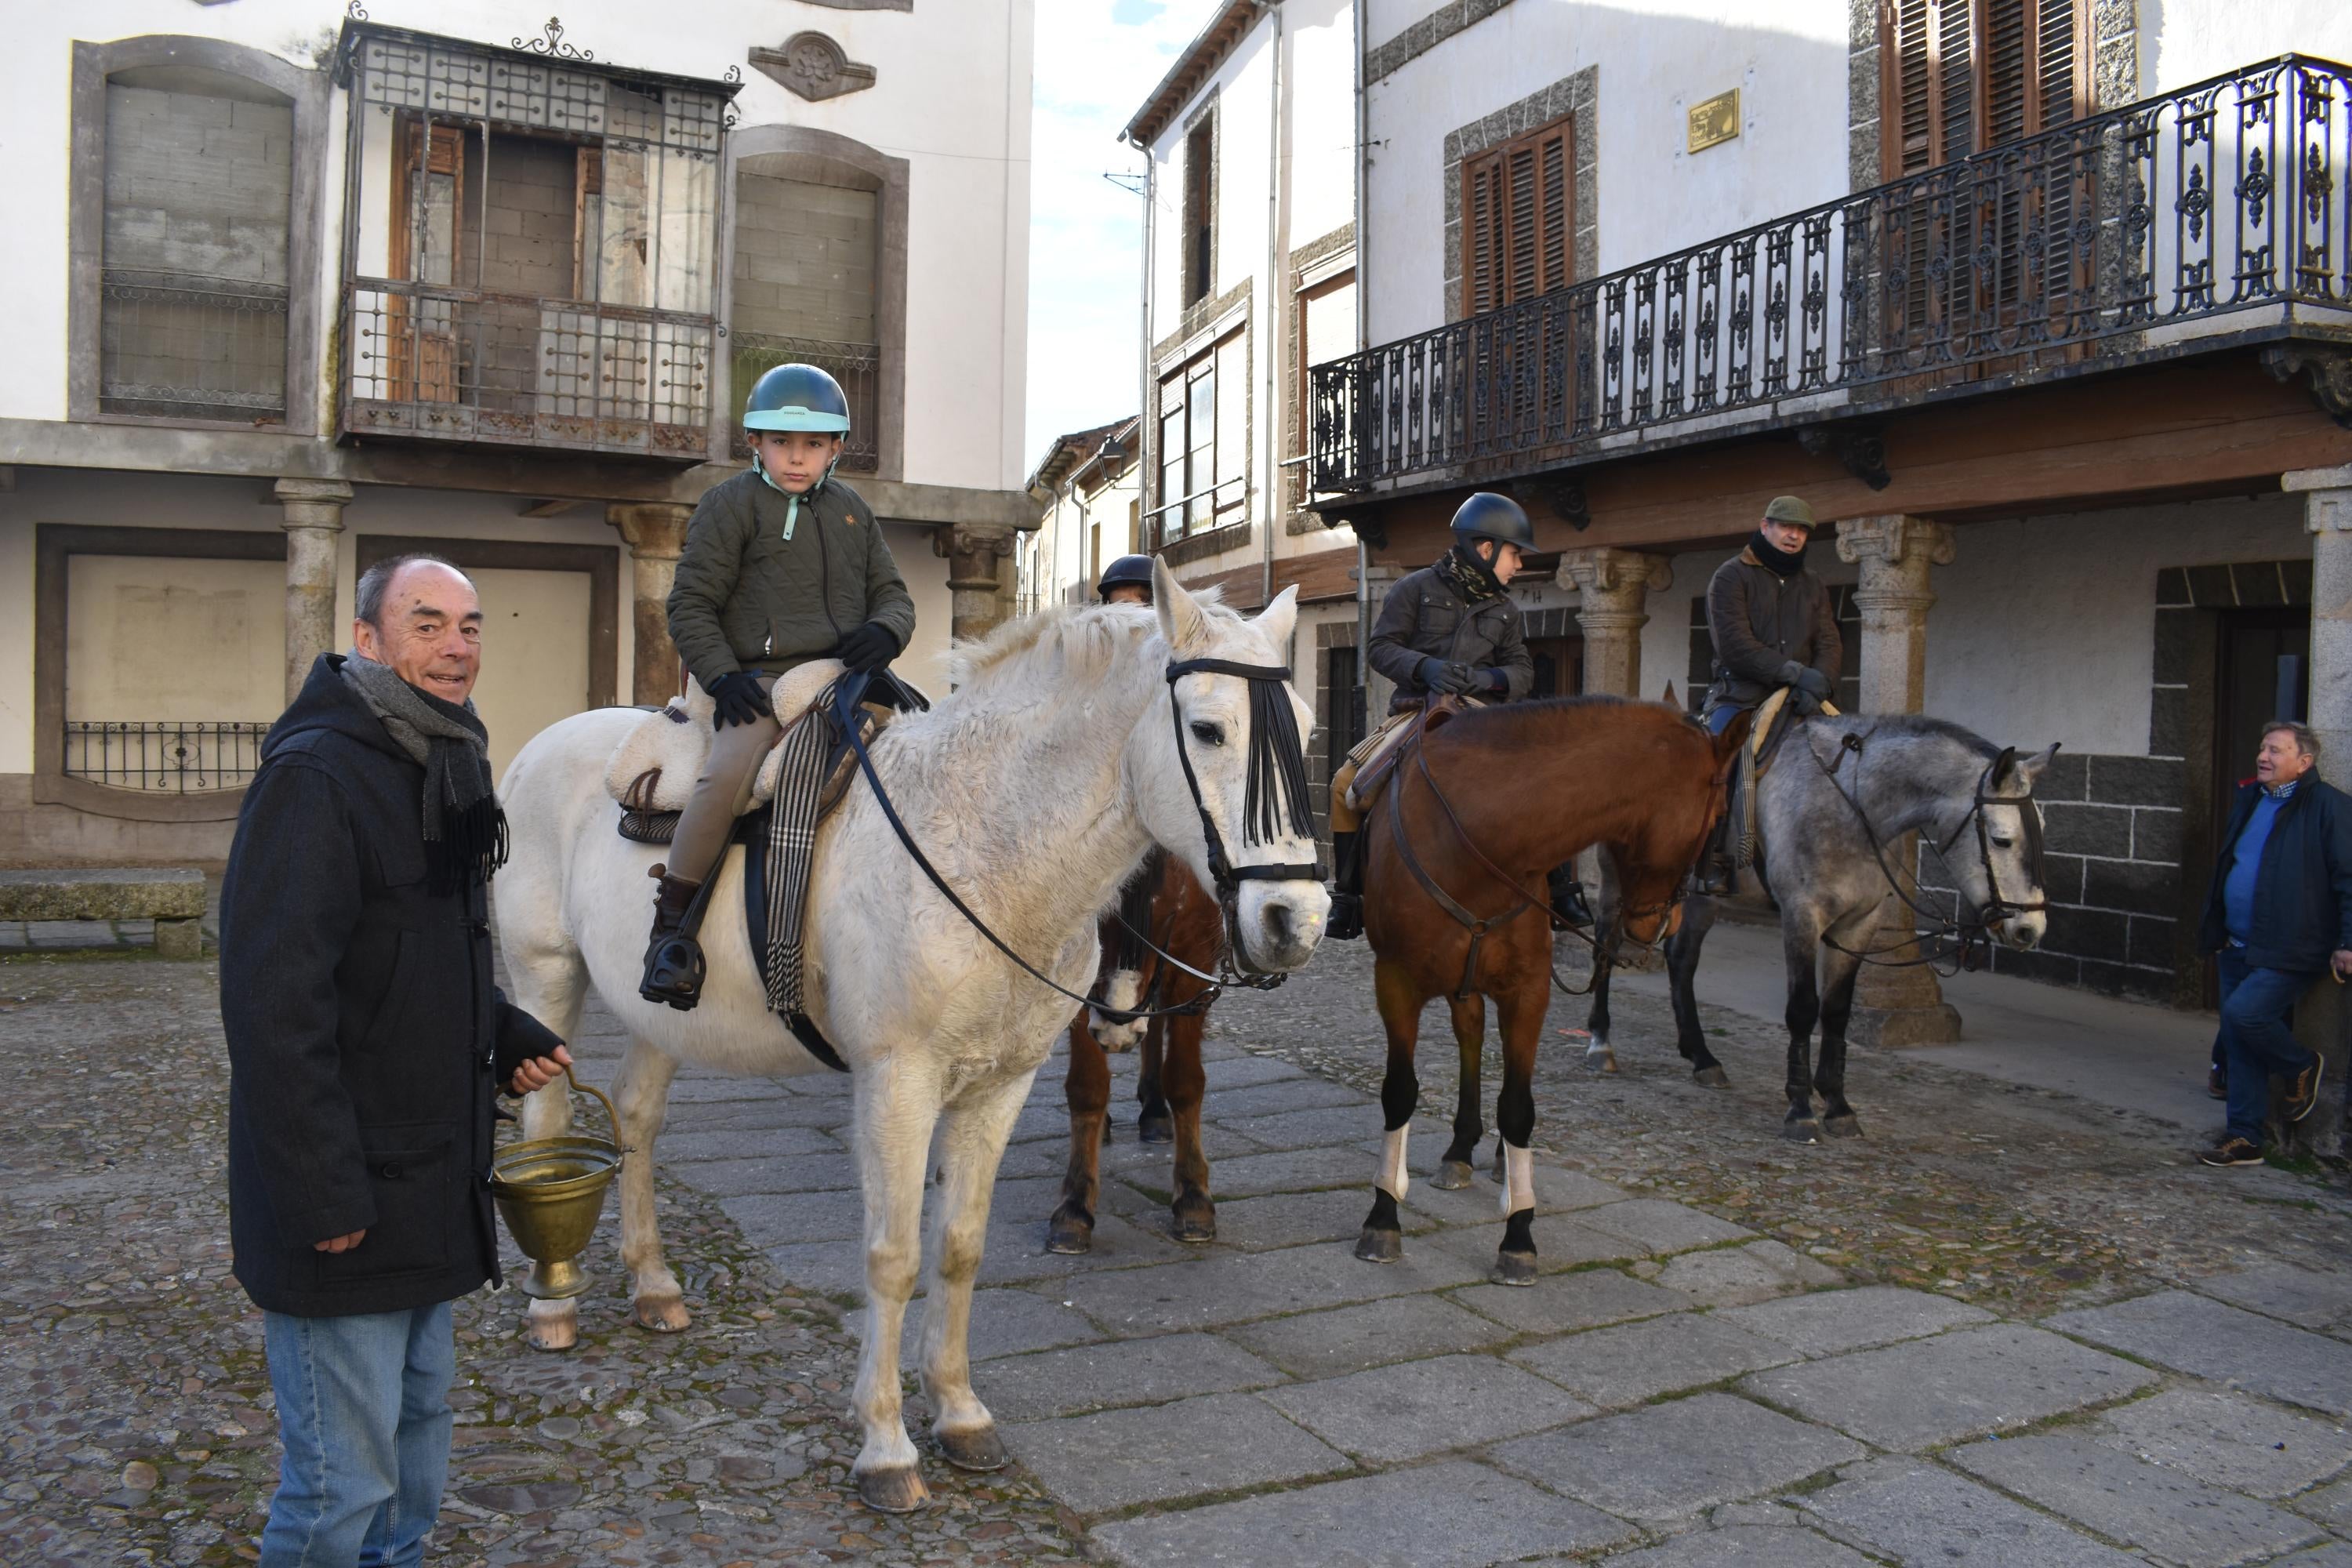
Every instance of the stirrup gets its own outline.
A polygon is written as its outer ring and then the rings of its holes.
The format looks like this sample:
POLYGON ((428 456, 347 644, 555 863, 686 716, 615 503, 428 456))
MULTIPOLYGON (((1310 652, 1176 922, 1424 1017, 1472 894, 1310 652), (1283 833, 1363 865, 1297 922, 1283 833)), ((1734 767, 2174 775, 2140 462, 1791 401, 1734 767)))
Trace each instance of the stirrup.
POLYGON ((707 971, 706 959, 695 937, 680 933, 656 937, 648 948, 639 995, 646 1001, 662 1003, 679 1011, 691 1011, 698 1004, 707 971))

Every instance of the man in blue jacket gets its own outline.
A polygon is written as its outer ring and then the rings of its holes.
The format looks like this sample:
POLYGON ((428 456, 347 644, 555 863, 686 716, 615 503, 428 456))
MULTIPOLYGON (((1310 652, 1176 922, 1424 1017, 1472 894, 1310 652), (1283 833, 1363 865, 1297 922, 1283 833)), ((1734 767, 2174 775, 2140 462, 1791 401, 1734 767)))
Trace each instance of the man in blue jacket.
POLYGON ((2275 1072, 2286 1086, 2282 1113, 2289 1122, 2302 1121, 2316 1102, 2324 1062, 2295 1040, 2289 1027, 2294 1006, 2323 972, 2332 969, 2339 980, 2352 973, 2352 799, 2316 776, 2319 745, 2311 730, 2280 720, 2263 731, 2253 781, 2240 788, 2213 876, 2200 933, 2200 949, 2217 954, 2221 997, 2220 1041, 2226 1077, 2228 1127, 2218 1143, 2197 1156, 2206 1164, 2222 1166, 2263 1164, 2262 1141, 2268 1107, 2268 1079, 2275 1072))

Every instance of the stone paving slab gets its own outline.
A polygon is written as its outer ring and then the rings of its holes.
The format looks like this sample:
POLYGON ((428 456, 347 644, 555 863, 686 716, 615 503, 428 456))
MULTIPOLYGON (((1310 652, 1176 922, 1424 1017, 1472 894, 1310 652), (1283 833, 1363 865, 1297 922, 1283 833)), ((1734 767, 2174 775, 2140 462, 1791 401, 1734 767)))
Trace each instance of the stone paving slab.
POLYGON ((993 1215, 986 1232, 985 1249, 978 1280, 982 1286, 1021 1283, 1063 1280, 1079 1274, 1171 1261, 1186 1256, 1190 1248, 1165 1234, 1165 1218, 1150 1212, 1132 1220, 1098 1211, 1090 1252, 1073 1255, 1050 1253, 1045 1247, 1046 1226, 1044 1219, 993 1215))
POLYGON ((1379 1365, 1458 1352, 1475 1352, 1513 1338, 1516 1331, 1465 1310, 1436 1295, 1406 1295, 1297 1316, 1273 1319, 1226 1329, 1223 1335, 1302 1379, 1342 1375, 1379 1365))
MULTIPOLYGON (((790 1195, 838 1191, 857 1192, 859 1184, 855 1160, 845 1152, 793 1156, 712 1159, 677 1163, 681 1174, 690 1170, 692 1182, 698 1189, 723 1198, 754 1195, 790 1195)), ((666 1150, 657 1149, 658 1165, 671 1167, 666 1150)))
POLYGON ((1883 1448, 1915 1451, 2032 1423, 2079 1408, 2123 1397, 2157 1381, 2153 1372, 2024 1325, 1997 1324, 1753 1374, 1741 1386, 1773 1404, 1853 1434, 1883 1448))
POLYGON ((1387 1464, 1533 1432, 1592 1415, 1592 1407, 1519 1367, 1481 1355, 1454 1355, 1409 1362, 1349 1375, 1272 1390, 1262 1397, 1327 1442, 1363 1460, 1387 1464))
POLYGON ((1503 1445, 1492 1451, 1497 1464, 1622 1517, 1652 1522, 1685 1517, 1717 1504, 1773 1491, 1864 1456, 1863 1448, 1838 1434, 1727 1394, 1703 1394, 1503 1445))
POLYGON ((2178 1290, 2160 1292, 2107 1307, 2060 1314, 2046 1321, 2048 1326, 2198 1376, 2338 1416, 2352 1415, 2352 1345, 2196 1295, 2178 1290))
MULTIPOLYGON (((1217 1073, 1211 1072, 1203 1099, 1203 1119, 1224 1122, 1297 1111, 1335 1107, 1375 1108, 1378 1101, 1360 1090, 1324 1078, 1301 1076, 1227 1089, 1220 1083, 1217 1073)), ((1370 1110, 1376 1121, 1371 1131, 1376 1137, 1380 1131, 1377 1109, 1370 1110)))
POLYGON ((1482 1285, 1454 1292, 1454 1300, 1527 1333, 1552 1335, 1688 1309, 1688 1299, 1633 1279, 1618 1270, 1602 1268, 1539 1278, 1532 1287, 1482 1285))
MULTIPOLYGON (((789 1092, 757 1079, 730 1080, 745 1090, 733 1095, 688 1100, 674 1091, 666 1114, 664 1142, 673 1135, 725 1129, 755 1130, 790 1126, 813 1128, 834 1135, 837 1146, 846 1150, 855 1112, 847 1100, 789 1092)), ((666 1162, 668 1151, 664 1146, 659 1151, 666 1162)))
POLYGON ((2352 1542, 2337 1541, 2279 1560, 2269 1568, 2352 1568, 2352 1542))
MULTIPOLYGON (((1586 1267, 1591 1264, 1629 1262, 1645 1256, 1637 1246, 1614 1234, 1596 1229, 1569 1216, 1539 1217, 1533 1228, 1539 1273, 1555 1273, 1586 1267)), ((1484 1270, 1492 1267, 1505 1234, 1505 1223, 1490 1212, 1486 1223, 1475 1226, 1456 1226, 1436 1232, 1430 1243, 1448 1249, 1484 1270)))
MULTIPOLYGON (((1102 1337, 1083 1316, 1043 1296, 1013 1288, 974 1291, 969 1342, 971 1360, 976 1362, 1087 1342, 1102 1337)), ((919 1296, 908 1307, 902 1342, 906 1348, 918 1345, 927 1302, 919 1296)), ((910 1347, 902 1358, 907 1370, 916 1370, 916 1359, 910 1347)))
POLYGON ((1113 1332, 1122 1335, 1197 1329, 1462 1285, 1484 1272, 1434 1246, 1410 1247, 1402 1261, 1383 1266, 1358 1260, 1348 1248, 1321 1244, 1261 1254, 1220 1253, 1155 1267, 1097 1274, 1071 1282, 1065 1293, 1074 1305, 1113 1332))
POLYGON ((982 1396, 1000 1421, 1031 1421, 1202 1395, 1265 1388, 1286 1381, 1281 1370, 1236 1344, 1213 1335, 1195 1333, 1084 1344, 997 1361, 988 1367, 982 1396))
POLYGON ((1800 1253, 1779 1241, 1762 1240, 1738 1247, 1688 1253, 1672 1258, 1654 1279, 1659 1286, 1689 1296, 1696 1305, 1733 1308, 1769 1300, 1803 1289, 1839 1284, 1843 1278, 1834 1269, 1800 1253))
MULTIPOLYGON (((1276 1150, 1304 1148, 1323 1145, 1377 1146, 1384 1136, 1382 1115, 1377 1104, 1351 1103, 1222 1121, 1220 1124, 1265 1148, 1276 1150)), ((1416 1145, 1436 1141, 1441 1136, 1436 1123, 1418 1121, 1412 1124, 1411 1143, 1416 1145)))
POLYGON ((2352 1465, 2352 1438, 2341 1426, 2232 1394, 2202 1388, 2169 1390, 2105 1413, 2099 1418, 2100 1440, 2143 1459, 2172 1468, 2220 1487, 2273 1500, 2287 1497, 2352 1465))
POLYGON ((733 1196, 721 1199, 720 1209, 742 1227, 747 1237, 762 1247, 803 1243, 836 1242, 860 1251, 864 1229, 864 1194, 854 1187, 827 1191, 733 1196))
POLYGON ((1680 1204, 1663 1199, 1640 1198, 1588 1210, 1580 1216, 1584 1222, 1636 1242, 1643 1252, 1662 1254, 1753 1238, 1754 1232, 1680 1204))
POLYGON ((1892 1458, 1856 1467, 1833 1486, 1801 1500, 1799 1505, 1840 1537, 1909 1568, 2138 1568, 2144 1560, 2116 1551, 1972 1481, 1916 1460, 1892 1458))
MULTIPOLYGON (((1311 1076, 1292 1064, 1278 1058, 1236 1051, 1213 1056, 1204 1050, 1204 1060, 1215 1064, 1208 1069, 1206 1093, 1214 1096, 1268 1082, 1297 1079, 1311 1076)), ((1121 1071, 1123 1063, 1134 1059, 1129 1056, 1113 1056, 1114 1073, 1121 1071)), ((1131 1098, 1132 1081, 1128 1088, 1131 1098)))
POLYGON ((2255 1500, 2240 1497, 2084 1437, 2065 1435, 2046 1435, 1968 1445, 1948 1456, 1959 1468, 2113 1540, 2156 1553, 2168 1561, 2213 1568, 2267 1558, 2326 1539, 2314 1525, 2255 1500))
POLYGON ((1870 1568, 1868 1558, 1791 1521, 1789 1525, 1741 1525, 1689 1533, 1661 1546, 1616 1554, 1601 1560, 1607 1568, 1870 1568))
POLYGON ((2294 1498, 2288 1506, 2303 1514, 2344 1533, 2352 1534, 2352 1479, 2347 1479, 2294 1498))
POLYGON ((1141 1504, 1294 1481, 1349 1470, 1349 1460, 1253 1394, 1225 1393, 1140 1408, 1007 1426, 1001 1429, 1011 1448, 1060 1500, 1080 1514, 1095 1514, 1141 1504))
POLYGON ((2352 1274, 2317 1272, 2283 1262, 2271 1262, 2198 1280, 2195 1289, 2231 1303, 2313 1330, 2323 1330, 2352 1317, 2352 1274))
POLYGON ((1896 1287, 1873 1286, 1846 1290, 1822 1291, 1723 1311, 1722 1319, 1784 1344, 1808 1357, 1834 1355, 1932 1334, 1955 1326, 1993 1321, 1991 1313, 1947 1297, 1896 1287))
MULTIPOLYGON (((1365 1191, 1341 1188, 1303 1193, 1284 1193, 1216 1202, 1216 1244, 1250 1252, 1266 1251, 1314 1243, 1354 1245, 1371 1204, 1365 1191)), ((1435 1222, 1424 1215, 1407 1213, 1400 1215, 1407 1237, 1433 1230, 1435 1222)))
POLYGON ((1133 1568, 1261 1568, 1273 1562, 1346 1563, 1351 1568, 1486 1568, 1549 1552, 1593 1551, 1632 1535, 1632 1527, 1574 1501, 1556 1498, 1479 1464, 1458 1461, 1310 1486, 1179 1513, 1119 1521, 1096 1530, 1093 1539, 1111 1561, 1133 1568))
MULTIPOLYGON (((1475 1165, 1478 1176, 1468 1188, 1441 1190, 1427 1179, 1444 1148, 1443 1142, 1432 1150, 1416 1143, 1414 1150, 1415 1171, 1402 1205, 1452 1224, 1477 1224, 1496 1217, 1499 1205, 1498 1187, 1492 1180, 1490 1162, 1475 1165)), ((1625 1202, 1630 1194, 1622 1189, 1580 1173, 1538 1162, 1534 1163, 1531 1174, 1538 1216, 1625 1202)))
POLYGON ((780 1160, 811 1157, 836 1163, 855 1184, 856 1163, 846 1144, 824 1131, 808 1126, 780 1125, 760 1129, 736 1128, 667 1131, 656 1142, 656 1159, 662 1167, 685 1167, 699 1162, 744 1159, 780 1160))
MULTIPOLYGON (((1349 1147, 1268 1152, 1220 1127, 1205 1126, 1202 1140, 1204 1155, 1212 1162, 1211 1192, 1218 1199, 1285 1192, 1353 1186, 1360 1190, 1368 1206, 1376 1159, 1365 1151, 1349 1147)), ((1172 1157, 1168 1145, 1144 1145, 1128 1142, 1105 1146, 1099 1168, 1105 1176, 1117 1175, 1141 1186, 1161 1191, 1172 1190, 1172 1157)), ((1061 1174, 1067 1163, 1066 1142, 1053 1139, 1008 1149, 1003 1173, 1012 1176, 1061 1174)))
POLYGON ((1587 1331, 1516 1350, 1509 1358, 1599 1407, 1620 1408, 1798 1360, 1795 1351, 1710 1314, 1676 1313, 1636 1322, 1587 1331))

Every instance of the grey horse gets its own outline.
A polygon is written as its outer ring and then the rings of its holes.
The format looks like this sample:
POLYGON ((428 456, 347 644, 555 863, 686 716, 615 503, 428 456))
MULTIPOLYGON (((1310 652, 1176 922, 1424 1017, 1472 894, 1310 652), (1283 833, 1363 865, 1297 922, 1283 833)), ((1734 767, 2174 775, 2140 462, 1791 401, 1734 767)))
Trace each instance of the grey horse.
MULTIPOLYGON (((1936 851, 1958 896, 1940 910, 1924 894, 1918 902, 1940 920, 2021 950, 2034 947, 2046 932, 2040 809, 2030 794, 2059 747, 2021 758, 1957 725, 1918 716, 1850 716, 1811 718, 1786 737, 1758 787, 1758 876, 1778 907, 1788 979, 1785 1017, 1790 1034, 1784 1135, 1801 1142, 1861 1132, 1844 1092, 1846 1034, 1862 956, 1895 945, 1909 929, 1881 932, 1896 839, 1914 831, 1936 851), (1822 1033, 1818 1071, 1809 1068, 1811 1037, 1817 1022, 1822 1033), (1824 1105, 1817 1119, 1811 1096, 1817 1090, 1824 1105)), ((1699 1082, 1723 1088, 1728 1080, 1705 1041, 1693 984, 1701 950, 1718 912, 1717 900, 1693 896, 1664 948, 1680 1050, 1699 1082)), ((1609 965, 1603 961, 1592 986, 1586 1064, 1599 1071, 1617 1070, 1610 1037, 1609 965)))

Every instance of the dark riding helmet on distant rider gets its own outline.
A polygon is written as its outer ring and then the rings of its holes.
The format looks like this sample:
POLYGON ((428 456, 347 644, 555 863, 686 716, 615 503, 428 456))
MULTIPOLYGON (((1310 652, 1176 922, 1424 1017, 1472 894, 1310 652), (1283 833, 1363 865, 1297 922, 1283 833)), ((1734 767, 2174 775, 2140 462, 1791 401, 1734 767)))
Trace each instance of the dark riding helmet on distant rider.
POLYGON ((1106 599, 1114 589, 1121 587, 1140 588, 1145 603, 1152 602, 1153 580, 1153 558, 1147 554, 1129 554, 1117 558, 1104 571, 1097 585, 1097 601, 1106 599))
POLYGON ((852 428, 845 395, 835 378, 816 365, 793 363, 774 366, 761 374, 750 391, 742 421, 744 429, 755 431, 794 431, 845 435, 852 428))
POLYGON ((1523 509, 1509 498, 1495 492, 1475 492, 1461 504, 1451 521, 1451 531, 1454 541, 1467 551, 1474 550, 1475 542, 1482 540, 1511 544, 1527 552, 1536 550, 1531 523, 1523 509))

